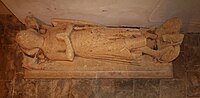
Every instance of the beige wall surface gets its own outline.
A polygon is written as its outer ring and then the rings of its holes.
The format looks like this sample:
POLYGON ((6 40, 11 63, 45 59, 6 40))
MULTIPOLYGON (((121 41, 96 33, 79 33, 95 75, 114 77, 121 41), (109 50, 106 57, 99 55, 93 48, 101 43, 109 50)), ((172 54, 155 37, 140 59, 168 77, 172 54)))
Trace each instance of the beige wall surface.
POLYGON ((9 8, 5 8, 7 7, 0 1, 0 14, 11 14, 11 12, 7 9, 9 8))
POLYGON ((3 3, 18 17, 20 21, 24 22, 25 16, 29 15, 33 15, 38 18, 47 23, 50 24, 50 19, 54 17, 55 18, 61 18, 74 19, 90 21, 105 25, 112 26, 124 26, 139 27, 152 26, 163 23, 167 19, 174 17, 180 17, 183 21, 183 30, 190 32, 200 32, 200 0, 2 0, 3 3))

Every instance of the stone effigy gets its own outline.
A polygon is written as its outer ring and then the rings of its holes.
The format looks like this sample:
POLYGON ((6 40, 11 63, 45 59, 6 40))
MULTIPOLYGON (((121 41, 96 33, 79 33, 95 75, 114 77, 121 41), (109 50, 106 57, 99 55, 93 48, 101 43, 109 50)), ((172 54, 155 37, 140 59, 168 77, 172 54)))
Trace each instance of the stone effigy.
POLYGON ((102 71, 106 71, 103 66, 110 66, 119 65, 123 67, 123 65, 132 66, 141 66, 142 69, 147 65, 153 66, 156 65, 162 66, 170 63, 179 56, 180 48, 180 44, 182 43, 184 35, 180 33, 181 23, 180 19, 176 18, 172 18, 159 27, 151 28, 142 28, 138 29, 134 28, 124 28, 108 27, 97 24, 84 21, 64 19, 52 19, 52 26, 46 25, 40 22, 33 17, 27 17, 25 20, 27 29, 19 32, 16 36, 16 42, 18 43, 24 54, 23 64, 25 68, 33 70, 41 70, 45 71, 50 69, 54 71, 58 71, 60 70, 65 71, 68 69, 66 66, 83 66, 87 65, 85 70, 89 70, 91 66, 96 64, 95 68, 97 69, 102 67, 102 71))

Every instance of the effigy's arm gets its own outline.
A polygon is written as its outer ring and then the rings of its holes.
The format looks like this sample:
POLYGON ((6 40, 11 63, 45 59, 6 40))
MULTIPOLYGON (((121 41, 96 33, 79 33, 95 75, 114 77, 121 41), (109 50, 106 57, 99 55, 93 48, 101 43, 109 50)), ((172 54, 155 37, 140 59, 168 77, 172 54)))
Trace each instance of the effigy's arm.
POLYGON ((83 20, 79 20, 67 19, 66 19, 52 18, 51 21, 54 27, 55 26, 59 26, 64 24, 68 24, 81 25, 94 26, 101 26, 101 25, 96 23, 84 21, 83 20))
POLYGON ((68 25, 65 32, 63 33, 57 34, 56 37, 58 40, 63 40, 65 43, 67 47, 66 48, 65 55, 66 59, 72 61, 74 57, 75 54, 70 40, 69 38, 71 33, 73 29, 73 26, 75 25, 71 24, 69 25, 68 25))
POLYGON ((29 49, 25 49, 21 48, 24 53, 31 56, 34 55, 39 52, 39 48, 30 49, 29 51, 29 49))

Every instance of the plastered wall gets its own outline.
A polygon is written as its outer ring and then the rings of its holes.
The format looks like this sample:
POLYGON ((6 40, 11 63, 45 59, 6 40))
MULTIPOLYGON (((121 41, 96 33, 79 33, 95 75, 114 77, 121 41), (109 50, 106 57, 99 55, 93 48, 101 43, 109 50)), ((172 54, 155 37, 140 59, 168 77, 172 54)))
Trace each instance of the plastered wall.
POLYGON ((73 19, 84 20, 90 21, 105 25, 114 26, 124 26, 139 27, 152 26, 163 23, 167 19, 174 17, 180 17, 183 21, 183 31, 190 32, 199 32, 200 22, 199 14, 200 8, 200 0, 2 0, 3 3, 18 17, 20 21, 24 22, 25 16, 29 15, 33 15, 38 18, 47 23, 50 24, 50 20, 52 17, 73 19))

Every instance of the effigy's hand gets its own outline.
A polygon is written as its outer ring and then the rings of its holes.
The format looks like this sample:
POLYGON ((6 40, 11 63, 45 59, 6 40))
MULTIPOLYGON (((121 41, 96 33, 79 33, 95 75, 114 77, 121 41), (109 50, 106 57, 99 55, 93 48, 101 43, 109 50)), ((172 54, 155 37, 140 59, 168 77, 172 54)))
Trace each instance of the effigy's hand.
POLYGON ((64 39, 68 38, 68 34, 64 33, 60 33, 56 35, 56 38, 60 40, 66 40, 64 39))

